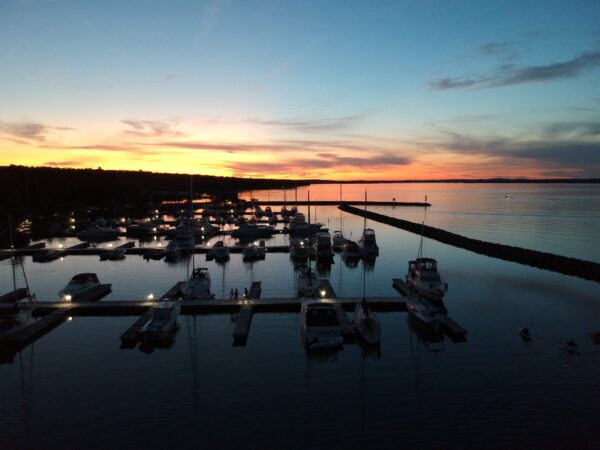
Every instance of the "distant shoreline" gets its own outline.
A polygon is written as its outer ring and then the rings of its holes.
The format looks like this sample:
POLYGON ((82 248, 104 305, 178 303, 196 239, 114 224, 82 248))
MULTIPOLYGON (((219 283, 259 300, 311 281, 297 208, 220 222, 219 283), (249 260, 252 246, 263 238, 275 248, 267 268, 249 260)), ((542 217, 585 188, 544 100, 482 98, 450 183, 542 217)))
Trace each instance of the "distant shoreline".
POLYGON ((432 183, 445 184, 600 184, 600 178, 578 179, 518 179, 496 178, 490 179, 453 179, 431 180, 352 180, 348 181, 322 180, 307 180, 311 184, 428 184, 432 183))

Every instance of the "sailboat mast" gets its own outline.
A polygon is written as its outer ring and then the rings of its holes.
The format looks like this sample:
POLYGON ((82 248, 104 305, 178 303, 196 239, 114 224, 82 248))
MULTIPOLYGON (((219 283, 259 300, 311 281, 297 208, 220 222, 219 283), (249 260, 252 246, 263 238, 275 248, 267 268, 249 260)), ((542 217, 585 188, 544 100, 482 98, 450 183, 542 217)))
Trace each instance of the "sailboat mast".
POLYGON ((17 301, 16 282, 15 264, 14 249, 12 222, 11 216, 12 215, 8 214, 8 222, 10 242, 11 256, 12 275, 13 281, 13 290, 15 298, 15 302, 17 301))
MULTIPOLYGON (((342 234, 343 237, 343 214, 341 208, 340 211, 340 231, 342 234)), ((340 182, 340 207, 342 203, 342 185, 340 182)))
POLYGON ((364 208, 365 216, 364 214, 363 232, 364 234, 364 230, 366 229, 366 220, 367 202, 367 191, 365 187, 365 193, 364 208))

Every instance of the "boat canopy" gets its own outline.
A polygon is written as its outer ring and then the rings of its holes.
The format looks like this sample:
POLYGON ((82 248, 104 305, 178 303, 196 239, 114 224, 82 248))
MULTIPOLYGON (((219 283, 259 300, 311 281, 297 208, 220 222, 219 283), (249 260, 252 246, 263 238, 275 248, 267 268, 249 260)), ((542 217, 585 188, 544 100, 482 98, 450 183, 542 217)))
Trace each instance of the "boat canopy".
POLYGON ((437 271, 437 261, 432 258, 419 258, 414 261, 409 261, 409 270, 413 271, 416 270, 426 270, 437 271))
POLYGON ((97 275, 94 273, 81 273, 72 277, 71 282, 71 283, 75 283, 82 284, 89 282, 97 282, 99 281, 97 275))
POLYGON ((306 326, 321 326, 325 327, 340 326, 335 312, 331 305, 323 304, 315 304, 307 306, 306 315, 306 326))

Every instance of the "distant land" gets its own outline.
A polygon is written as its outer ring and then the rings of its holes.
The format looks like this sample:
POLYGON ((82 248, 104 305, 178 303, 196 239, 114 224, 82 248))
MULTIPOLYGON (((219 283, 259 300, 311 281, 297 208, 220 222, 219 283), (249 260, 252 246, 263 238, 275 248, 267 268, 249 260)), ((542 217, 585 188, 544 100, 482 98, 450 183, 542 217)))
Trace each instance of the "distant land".
POLYGON ((339 183, 348 184, 401 183, 600 183, 600 178, 584 179, 530 179, 516 178, 417 180, 319 180, 241 178, 137 171, 126 171, 95 169, 33 167, 10 165, 0 167, 0 188, 3 194, 0 201, 0 207, 5 211, 20 216, 35 214, 47 214, 57 211, 91 205, 106 208, 116 208, 128 204, 141 205, 155 203, 168 199, 172 200, 187 198, 191 179, 192 177, 195 195, 206 194, 222 197, 233 196, 243 190, 286 189, 313 184, 339 183))

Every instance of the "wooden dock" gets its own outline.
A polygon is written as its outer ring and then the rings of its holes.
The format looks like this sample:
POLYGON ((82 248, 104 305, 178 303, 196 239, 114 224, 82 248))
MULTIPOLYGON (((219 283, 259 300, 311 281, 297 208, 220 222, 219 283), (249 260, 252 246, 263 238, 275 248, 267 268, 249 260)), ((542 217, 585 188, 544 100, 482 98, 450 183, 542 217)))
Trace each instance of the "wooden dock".
POLYGON ((237 319, 235 328, 233 332, 233 337, 234 339, 233 346, 245 346, 249 332, 250 327, 253 314, 253 304, 245 304, 241 306, 237 319))
POLYGON ((0 296, 0 303, 9 303, 13 302, 18 301, 24 298, 28 295, 28 290, 25 288, 18 288, 18 289, 0 296))
POLYGON ((8 347, 17 351, 44 335, 62 323, 69 315, 71 308, 67 307, 54 310, 54 311, 42 318, 28 325, 11 330, 0 337, 0 344, 8 347))
POLYGON ((262 289, 260 281, 253 281, 251 285, 248 295, 247 299, 250 300, 259 300, 262 289))

